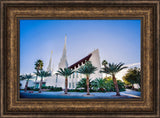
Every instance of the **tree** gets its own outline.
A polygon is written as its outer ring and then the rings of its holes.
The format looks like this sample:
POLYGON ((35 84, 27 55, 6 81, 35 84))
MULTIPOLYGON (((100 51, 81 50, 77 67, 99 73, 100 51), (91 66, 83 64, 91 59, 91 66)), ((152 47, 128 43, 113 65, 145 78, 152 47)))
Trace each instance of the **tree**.
POLYGON ((69 76, 75 72, 69 68, 63 68, 65 69, 60 68, 57 72, 58 72, 58 74, 65 77, 65 94, 67 94, 68 90, 67 91, 68 87, 68 76, 69 76))
POLYGON ((93 88, 99 90, 104 91, 105 85, 106 80, 101 78, 96 78, 96 79, 91 82, 93 83, 91 83, 93 88))
POLYGON ((105 59, 104 61, 103 59, 102 64, 105 68, 106 67, 108 63, 105 59))
POLYGON ((36 72, 34 72, 36 75, 35 84, 35 88, 36 86, 37 77, 38 77, 40 72, 38 71, 41 71, 43 68, 43 61, 39 59, 35 62, 34 66, 35 64, 35 68, 36 72))
POLYGON ((20 75, 20 80, 26 80, 25 88, 25 92, 27 92, 27 90, 29 79, 33 78, 32 77, 32 75, 31 74, 27 74, 25 75, 20 75))
POLYGON ((90 95, 89 90, 89 78, 90 74, 92 74, 96 71, 96 67, 94 67, 90 61, 87 61, 84 66, 81 66, 78 70, 77 72, 82 74, 86 75, 86 79, 87 89, 87 95, 90 95))
POLYGON ((43 77, 45 77, 52 76, 50 75, 52 74, 47 71, 41 70, 39 74, 41 78, 40 84, 40 88, 39 93, 41 93, 42 89, 41 91, 42 87, 43 77))
POLYGON ((139 84, 140 87, 141 85, 141 78, 140 80, 141 76, 140 68, 134 67, 136 68, 132 68, 128 70, 126 75, 124 77, 123 75, 123 80, 127 85, 128 83, 132 84, 132 89, 134 89, 134 85, 135 83, 139 84))
MULTIPOLYGON (((82 78, 77 84, 77 87, 75 88, 84 88, 85 91, 87 91, 87 89, 86 78, 82 78)), ((89 87, 91 90, 91 83, 92 83, 90 79, 89 80, 89 87)))
POLYGON ((100 69, 102 70, 99 72, 109 74, 112 76, 113 81, 116 91, 116 96, 120 96, 119 90, 116 78, 115 77, 116 73, 117 73, 125 68, 128 68, 124 66, 123 67, 124 63, 114 64, 115 63, 110 63, 105 67, 100 69))
MULTIPOLYGON (((106 67, 108 63, 105 59, 104 61, 103 59, 102 64, 105 68, 106 67)), ((105 78, 107 78, 107 74, 105 74, 105 78)))
MULTIPOLYGON (((116 90, 114 86, 113 80, 111 76, 109 76, 109 77, 104 79, 105 81, 105 87, 106 91, 112 92, 111 91, 117 92, 116 91, 116 90)), ((117 80, 117 84, 118 84, 119 91, 124 91, 125 89, 124 82, 120 81, 122 80, 117 80)))

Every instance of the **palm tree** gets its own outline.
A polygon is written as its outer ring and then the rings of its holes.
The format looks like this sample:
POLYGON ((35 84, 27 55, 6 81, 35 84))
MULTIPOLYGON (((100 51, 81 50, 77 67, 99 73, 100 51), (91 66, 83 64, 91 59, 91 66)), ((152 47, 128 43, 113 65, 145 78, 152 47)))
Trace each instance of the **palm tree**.
POLYGON ((103 59, 102 64, 105 68, 106 67, 108 63, 105 59, 104 61, 103 59))
MULTIPOLYGON (((102 64, 105 68, 106 67, 108 63, 105 59, 104 61, 103 59, 102 64)), ((107 78, 107 74, 105 74, 105 78, 107 78)))
POLYGON ((91 62, 89 61, 87 61, 84 66, 81 66, 78 70, 77 72, 82 74, 86 75, 87 91, 87 95, 90 95, 89 90, 89 78, 90 74, 94 73, 95 72, 97 68, 93 66, 91 62))
POLYGON ((25 93, 27 91, 28 83, 30 78, 31 79, 32 78, 32 75, 31 74, 26 74, 26 75, 20 75, 20 78, 21 80, 26 80, 26 84, 25 84, 25 93), (26 79, 27 79, 27 80, 26 79))
POLYGON ((109 63, 106 67, 102 68, 103 69, 99 72, 109 74, 112 76, 113 81, 116 91, 116 96, 120 96, 119 90, 116 78, 115 79, 115 74, 124 69, 124 68, 128 68, 126 66, 122 66, 125 64, 123 63, 116 64, 112 63, 109 63))
POLYGON ((58 74, 65 77, 65 94, 67 94, 67 89, 68 87, 67 88, 68 84, 68 76, 69 76, 75 72, 69 68, 63 68, 65 69, 60 68, 57 72, 58 74))
POLYGON ((39 76, 39 71, 43 69, 43 61, 39 59, 35 62, 34 66, 35 64, 35 68, 36 72, 34 72, 36 75, 35 84, 35 88, 36 86, 37 77, 39 76))
POLYGON ((43 77, 45 77, 52 76, 50 75, 52 74, 47 71, 41 70, 39 74, 41 77, 40 86, 39 93, 41 93, 42 89, 41 91, 42 87, 43 77))

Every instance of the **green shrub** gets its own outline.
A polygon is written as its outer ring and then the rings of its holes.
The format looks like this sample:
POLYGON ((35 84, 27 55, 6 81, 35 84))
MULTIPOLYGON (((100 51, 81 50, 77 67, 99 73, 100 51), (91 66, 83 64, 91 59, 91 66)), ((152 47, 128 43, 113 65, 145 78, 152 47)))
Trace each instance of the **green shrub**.
POLYGON ((86 90, 84 89, 80 89, 79 92, 86 92, 86 90))
POLYGON ((39 91, 39 88, 35 88, 34 91, 39 91))
POLYGON ((124 85, 125 83, 120 80, 117 80, 119 91, 125 91, 125 86, 124 85))
POLYGON ((98 90, 94 89, 90 89, 90 92, 98 92, 98 90))
POLYGON ((68 89, 68 92, 77 92, 77 90, 75 89, 68 89))
POLYGON ((27 87, 27 90, 33 90, 35 88, 33 87, 27 87))
POLYGON ((42 86, 42 89, 49 89, 51 91, 62 91, 62 87, 58 87, 50 86, 42 86))
MULTIPOLYGON (((82 78, 77 84, 77 88, 82 88, 86 91, 85 92, 87 91, 86 78, 82 78)), ((92 85, 91 87, 91 80, 89 78, 89 87, 91 90, 92 85)))
POLYGON ((113 80, 106 80, 105 84, 106 82, 105 87, 105 88, 107 92, 111 92, 114 91, 114 85, 113 80))
POLYGON ((100 91, 105 91, 105 82, 106 80, 101 78, 97 78, 91 82, 91 85, 92 89, 100 91))
MULTIPOLYGON (((106 91, 111 92, 116 92, 116 89, 115 91, 113 80, 109 79, 107 80, 106 81, 105 87, 106 91)), ((124 81, 123 83, 121 80, 117 80, 117 84, 118 84, 119 91, 125 91, 124 81)))
POLYGON ((141 88, 139 88, 138 91, 141 91, 141 88))
MULTIPOLYGON (((90 92, 116 92, 113 81, 111 78, 106 79, 98 78, 97 79, 90 81, 90 92)), ((81 81, 78 82, 77 86, 78 87, 74 90, 69 90, 69 92, 86 92, 86 79, 84 78, 82 78, 81 81), (84 88, 82 89, 81 90, 81 91, 77 89, 78 88, 84 88)), ((121 80, 117 80, 118 88, 119 86, 119 91, 125 91, 124 81, 123 83, 121 80)))
POLYGON ((84 89, 68 89, 68 92, 86 92, 86 90, 84 89))
POLYGON ((48 86, 42 86, 42 89, 48 89, 48 86))
POLYGON ((62 87, 55 87, 51 86, 50 89, 50 91, 62 91, 62 87))
POLYGON ((50 87, 52 86, 48 86, 48 89, 52 88, 50 87))
POLYGON ((103 88, 99 88, 98 91, 99 92, 105 92, 107 91, 103 88))
POLYGON ((80 90, 78 89, 68 89, 68 92, 80 92, 80 90))

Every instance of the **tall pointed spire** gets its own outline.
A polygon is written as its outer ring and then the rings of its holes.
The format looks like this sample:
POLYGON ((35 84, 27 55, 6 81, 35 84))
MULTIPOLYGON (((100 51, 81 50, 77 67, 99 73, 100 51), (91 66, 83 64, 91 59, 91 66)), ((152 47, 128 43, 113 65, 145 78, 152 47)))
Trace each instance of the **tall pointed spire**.
POLYGON ((68 67, 67 56, 66 52, 67 53, 66 45, 67 35, 65 35, 65 41, 64 45, 63 52, 60 62, 58 68, 64 68, 68 67))
POLYGON ((51 70, 53 75, 54 73, 54 62, 52 65, 52 69, 51 70))
POLYGON ((52 57, 53 51, 51 51, 51 54, 48 67, 47 66, 47 71, 49 72, 53 71, 51 69, 52 57))

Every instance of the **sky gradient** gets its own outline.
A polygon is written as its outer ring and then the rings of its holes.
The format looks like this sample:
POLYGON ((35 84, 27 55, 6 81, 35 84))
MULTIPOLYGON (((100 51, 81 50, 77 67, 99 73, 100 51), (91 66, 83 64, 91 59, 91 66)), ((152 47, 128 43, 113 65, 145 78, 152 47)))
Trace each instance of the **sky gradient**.
POLYGON ((95 49, 99 48, 100 57, 101 61, 105 59, 109 62, 117 63, 122 62, 127 65, 129 64, 140 63, 140 54, 141 22, 140 20, 20 20, 20 73, 22 74, 35 72, 34 68, 34 64, 37 59, 42 59, 44 62, 44 68, 46 71, 50 58, 51 52, 53 49, 52 66, 54 62, 54 70, 58 69, 58 64, 62 55, 63 47, 64 47, 65 33, 67 36, 67 56, 68 64, 71 65, 82 58, 86 56, 90 53, 95 49))

